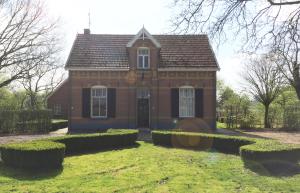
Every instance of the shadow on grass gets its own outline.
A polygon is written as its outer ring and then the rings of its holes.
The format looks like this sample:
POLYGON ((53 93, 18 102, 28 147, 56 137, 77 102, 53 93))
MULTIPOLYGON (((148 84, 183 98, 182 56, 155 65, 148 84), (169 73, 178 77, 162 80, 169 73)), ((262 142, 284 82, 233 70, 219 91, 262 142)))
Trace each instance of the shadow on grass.
POLYGON ((291 177, 295 175, 300 174, 300 164, 298 163, 287 162, 279 161, 266 162, 262 163, 263 162, 248 161, 244 161, 244 166, 248 169, 258 174, 263 176, 280 177, 291 177))
POLYGON ((4 165, 4 163, 2 162, 0 162, 0 175, 19 180, 33 181, 44 180, 48 179, 53 178, 61 174, 63 170, 63 167, 55 169, 27 169, 15 168, 4 165))

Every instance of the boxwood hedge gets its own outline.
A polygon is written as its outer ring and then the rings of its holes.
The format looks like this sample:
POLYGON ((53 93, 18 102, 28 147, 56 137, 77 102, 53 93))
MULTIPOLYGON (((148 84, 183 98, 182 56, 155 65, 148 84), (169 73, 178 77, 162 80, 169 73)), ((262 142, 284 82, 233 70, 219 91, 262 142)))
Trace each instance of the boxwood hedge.
POLYGON ((52 120, 51 127, 51 131, 55 131, 59 129, 62 129, 68 127, 68 120, 52 120))
POLYGON ((254 162, 265 165, 270 164, 284 163, 293 164, 297 165, 300 160, 300 145, 282 144, 277 141, 273 140, 261 139, 257 139, 244 137, 232 136, 228 136, 216 134, 190 133, 181 132, 161 131, 152 131, 152 139, 154 144, 163 146, 172 147, 186 148, 193 149, 215 149, 219 152, 240 154, 241 158, 245 163, 250 162, 254 162))
POLYGON ((61 167, 64 157, 65 153, 69 154, 77 152, 85 152, 105 149, 112 148, 117 148, 126 146, 133 145, 137 139, 138 132, 135 130, 115 130, 113 131, 108 131, 107 133, 71 135, 40 140, 34 140, 36 141, 17 143, 11 144, 7 144, 0 147, 1 157, 5 165, 16 167, 23 168, 56 168, 61 167))
POLYGON ((137 130, 108 130, 106 133, 88 134, 68 135, 60 137, 53 138, 49 139, 56 142, 62 143, 66 145, 66 154, 76 153, 81 152, 93 151, 112 148, 116 148, 133 145, 137 139, 137 134, 138 134, 137 130))
POLYGON ((1 147, 1 157, 3 161, 6 165, 22 168, 56 168, 61 166, 64 158, 65 152, 65 145, 63 144, 50 141, 30 141, 32 142, 17 143, 5 145, 1 147))

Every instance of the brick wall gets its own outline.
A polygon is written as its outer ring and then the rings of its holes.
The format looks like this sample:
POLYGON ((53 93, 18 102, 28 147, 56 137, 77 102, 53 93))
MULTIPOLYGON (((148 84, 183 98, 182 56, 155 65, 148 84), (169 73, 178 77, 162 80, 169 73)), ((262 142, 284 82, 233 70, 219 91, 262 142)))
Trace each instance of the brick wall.
POLYGON ((62 91, 58 90, 49 100, 50 105, 55 101, 70 103, 69 124, 71 131, 81 130, 86 131, 94 129, 113 128, 136 128, 137 124, 137 103, 136 92, 137 88, 148 88, 150 91, 150 128, 170 129, 171 128, 181 128, 196 131, 194 130, 215 128, 216 104, 216 72, 186 71, 157 71, 157 65, 159 62, 159 50, 149 41, 137 41, 132 48, 128 48, 130 71, 69 71, 69 83, 63 87, 69 87, 70 93, 67 95, 68 89, 61 88, 62 91), (116 88, 116 118, 99 119, 85 118, 82 117, 82 89, 100 85, 109 88, 116 88), (171 88, 178 88, 182 86, 190 86, 203 89, 204 103, 204 114, 203 118, 175 119, 171 117, 171 88), (146 47, 150 48, 150 69, 141 71, 136 69, 137 63, 137 49, 140 47, 146 47), (70 97, 65 101, 65 96, 70 97))
POLYGON ((69 92, 69 80, 65 80, 53 93, 53 94, 48 97, 47 102, 47 107, 50 109, 54 110, 54 106, 56 105, 60 105, 61 107, 61 114, 59 115, 54 115, 54 118, 57 118, 68 119, 69 103, 70 99, 69 92))

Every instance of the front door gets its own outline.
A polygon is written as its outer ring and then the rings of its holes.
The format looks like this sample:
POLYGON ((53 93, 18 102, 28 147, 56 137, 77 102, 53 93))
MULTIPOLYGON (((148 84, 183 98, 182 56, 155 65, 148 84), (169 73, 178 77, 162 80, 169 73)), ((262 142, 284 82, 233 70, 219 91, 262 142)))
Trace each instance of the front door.
POLYGON ((138 98, 137 101, 137 126, 140 128, 145 127, 143 128, 148 128, 149 126, 149 99, 147 98, 138 98))

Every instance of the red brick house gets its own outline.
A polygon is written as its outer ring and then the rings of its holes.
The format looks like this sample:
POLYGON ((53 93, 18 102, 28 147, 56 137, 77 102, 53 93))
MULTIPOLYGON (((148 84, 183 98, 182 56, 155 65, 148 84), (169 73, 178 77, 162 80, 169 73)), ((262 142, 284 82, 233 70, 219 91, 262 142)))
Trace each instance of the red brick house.
POLYGON ((143 27, 136 35, 119 35, 91 34, 89 29, 85 29, 83 34, 78 34, 75 40, 65 67, 69 74, 69 78, 48 100, 49 107, 56 110, 60 104, 62 114, 68 112, 69 126, 70 131, 88 131, 109 128, 157 128, 161 129, 180 128, 216 128, 216 71, 220 69, 206 35, 152 35, 143 27))

